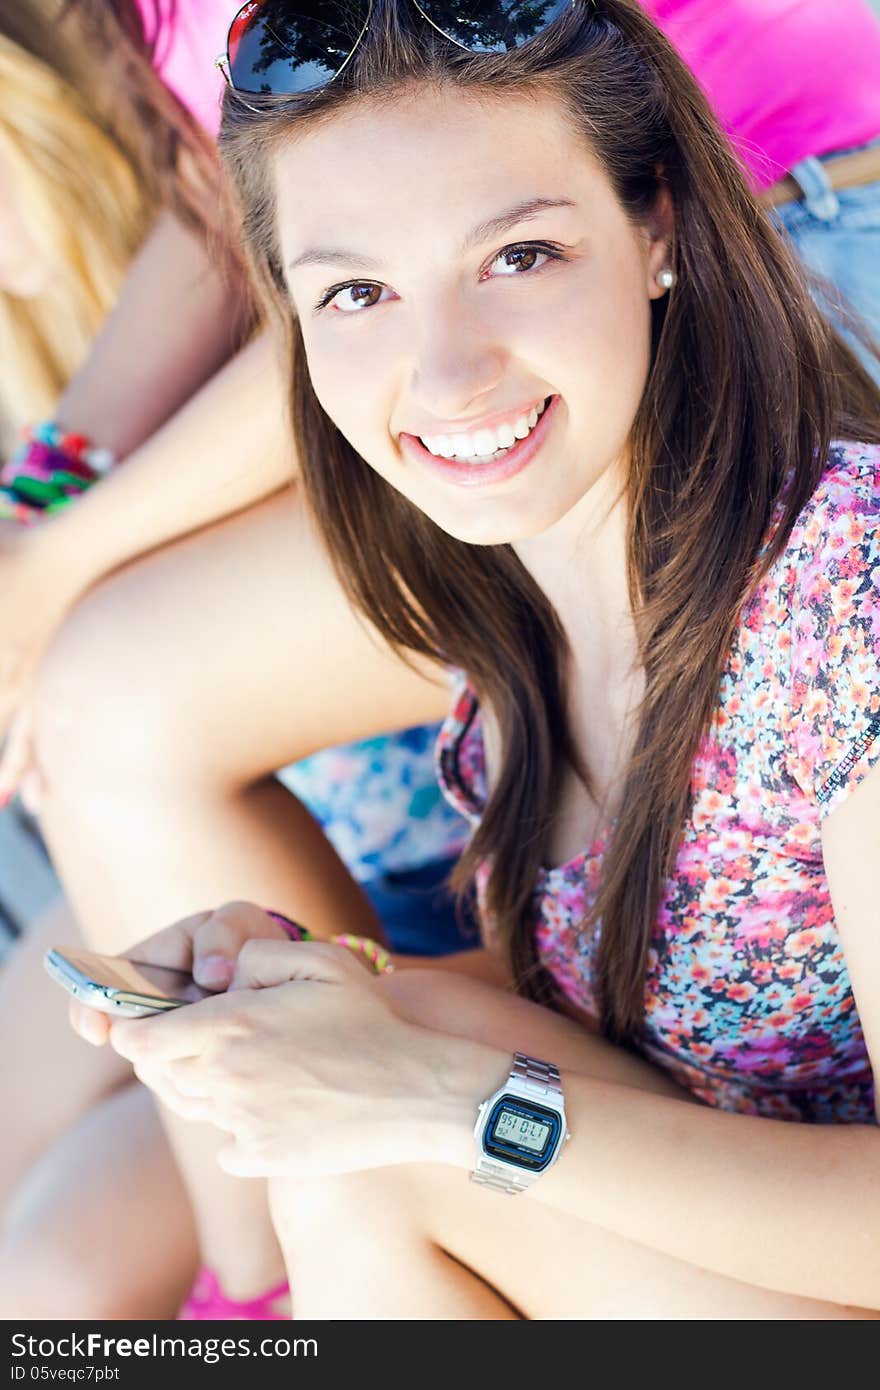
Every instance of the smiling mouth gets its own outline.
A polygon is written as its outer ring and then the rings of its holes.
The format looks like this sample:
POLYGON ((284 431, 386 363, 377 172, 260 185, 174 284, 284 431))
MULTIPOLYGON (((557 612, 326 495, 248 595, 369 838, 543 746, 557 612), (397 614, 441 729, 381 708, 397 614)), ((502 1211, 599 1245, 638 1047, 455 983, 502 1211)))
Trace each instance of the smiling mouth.
POLYGON ((470 433, 462 433, 416 436, 423 447, 436 457, 456 460, 461 463, 477 466, 501 460, 519 443, 528 438, 552 399, 551 395, 527 412, 512 418, 493 428, 486 428, 470 433))

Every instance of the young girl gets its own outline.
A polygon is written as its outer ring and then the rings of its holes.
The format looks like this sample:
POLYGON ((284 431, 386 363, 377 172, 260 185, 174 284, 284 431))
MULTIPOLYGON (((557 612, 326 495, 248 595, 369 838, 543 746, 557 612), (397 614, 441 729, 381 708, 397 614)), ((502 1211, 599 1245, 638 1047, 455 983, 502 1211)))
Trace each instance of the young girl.
MULTIPOLYGON (((873 913, 880 715, 875 531, 880 402, 868 377, 815 311, 795 264, 768 227, 695 84, 667 44, 629 0, 475 7, 392 0, 312 26, 282 3, 247 7, 232 34, 224 151, 245 212, 249 248, 267 303, 285 332, 303 474, 325 538, 351 594, 389 642, 464 673, 438 749, 446 789, 475 825, 462 873, 479 884, 487 954, 525 995, 431 970, 372 977, 345 947, 253 941, 243 949, 234 991, 166 1018, 113 1026, 113 1042, 171 1107, 233 1136, 221 1159, 227 1172, 269 1176, 298 1315, 396 1317, 873 1317, 880 1304, 873 1056, 880 1045, 880 998, 873 913)), ((188 964, 206 913, 139 947, 161 964, 188 964)), ((262 911, 240 905, 224 914, 258 935, 262 911)), ((78 1027, 99 1041, 107 1025, 78 1011, 78 1027)))

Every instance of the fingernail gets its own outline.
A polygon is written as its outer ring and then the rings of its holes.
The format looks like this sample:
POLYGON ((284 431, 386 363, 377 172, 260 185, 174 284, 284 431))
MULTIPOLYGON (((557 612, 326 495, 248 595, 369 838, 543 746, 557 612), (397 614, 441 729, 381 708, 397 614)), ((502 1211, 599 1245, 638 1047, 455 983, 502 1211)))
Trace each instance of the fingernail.
POLYGON ((227 957, 220 955, 208 955, 197 962, 195 972, 198 982, 207 986, 228 986, 233 976, 234 970, 234 964, 227 957))

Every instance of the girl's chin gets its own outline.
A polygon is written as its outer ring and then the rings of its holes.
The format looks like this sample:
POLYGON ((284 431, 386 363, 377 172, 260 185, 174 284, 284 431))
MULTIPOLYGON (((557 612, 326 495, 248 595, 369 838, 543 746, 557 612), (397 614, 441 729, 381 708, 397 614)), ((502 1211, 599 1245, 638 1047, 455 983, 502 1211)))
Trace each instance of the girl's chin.
POLYGON ((545 492, 540 497, 526 496, 518 499, 515 505, 510 498, 506 500, 470 497, 462 506, 450 507, 447 498, 443 499, 445 505, 437 505, 434 498, 429 505, 423 505, 425 499, 412 499, 442 531, 463 543, 482 546, 514 544, 536 538, 553 528, 567 513, 569 507, 548 505, 550 501, 545 492))

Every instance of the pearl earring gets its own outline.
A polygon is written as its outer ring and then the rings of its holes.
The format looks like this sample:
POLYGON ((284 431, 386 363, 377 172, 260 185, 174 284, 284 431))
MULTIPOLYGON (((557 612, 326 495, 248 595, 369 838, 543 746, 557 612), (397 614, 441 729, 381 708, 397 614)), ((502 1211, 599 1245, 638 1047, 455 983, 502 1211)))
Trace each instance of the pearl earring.
POLYGON ((670 267, 664 267, 657 274, 656 279, 659 286, 665 290, 670 290, 675 283, 676 276, 670 267))

